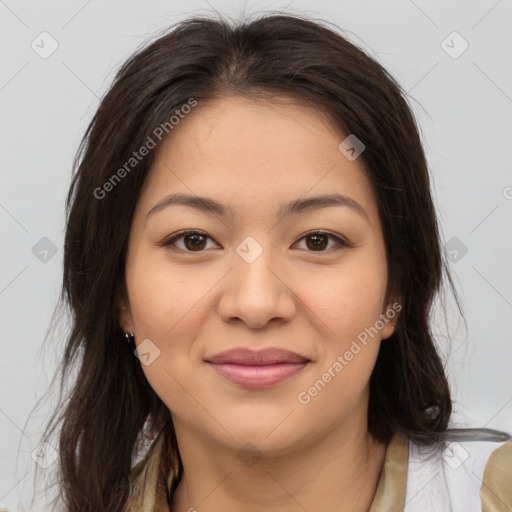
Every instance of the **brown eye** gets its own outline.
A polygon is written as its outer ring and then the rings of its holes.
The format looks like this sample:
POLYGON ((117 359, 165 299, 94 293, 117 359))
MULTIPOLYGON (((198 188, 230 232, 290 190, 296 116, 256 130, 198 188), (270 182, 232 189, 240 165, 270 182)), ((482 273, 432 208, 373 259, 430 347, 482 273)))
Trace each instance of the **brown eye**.
POLYGON ((329 243, 329 239, 334 240, 335 242, 335 247, 330 247, 335 250, 344 247, 350 247, 349 243, 337 236, 331 233, 325 232, 313 232, 305 236, 300 240, 306 240, 306 248, 312 252, 326 252, 326 249, 329 243))
POLYGON ((317 250, 321 250, 325 249, 328 244, 328 236, 327 236, 323 234, 317 234, 306 237, 306 239, 311 241, 311 244, 307 244, 309 249, 317 250))
POLYGON ((200 252, 205 248, 208 239, 212 239, 209 236, 201 232, 193 231, 185 231, 161 243, 161 245, 166 247, 187 252, 200 252), (180 246, 176 245, 178 241, 183 242, 180 246))
POLYGON ((186 235, 184 238, 184 243, 187 248, 187 249, 194 250, 199 249, 199 250, 204 248, 206 236, 199 234, 192 234, 190 235, 186 235))

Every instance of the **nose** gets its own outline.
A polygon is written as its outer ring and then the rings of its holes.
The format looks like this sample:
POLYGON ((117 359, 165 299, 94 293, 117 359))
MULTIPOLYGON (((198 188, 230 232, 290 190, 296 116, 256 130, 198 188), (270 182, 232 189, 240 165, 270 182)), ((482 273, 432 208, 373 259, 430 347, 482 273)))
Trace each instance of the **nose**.
POLYGON ((297 298, 287 282, 286 276, 278 270, 275 260, 266 250, 254 261, 249 263, 237 254, 234 255, 233 262, 234 267, 225 280, 223 293, 218 305, 219 315, 227 322, 243 321, 248 327, 260 330, 272 322, 276 323, 290 321, 296 313, 297 298))

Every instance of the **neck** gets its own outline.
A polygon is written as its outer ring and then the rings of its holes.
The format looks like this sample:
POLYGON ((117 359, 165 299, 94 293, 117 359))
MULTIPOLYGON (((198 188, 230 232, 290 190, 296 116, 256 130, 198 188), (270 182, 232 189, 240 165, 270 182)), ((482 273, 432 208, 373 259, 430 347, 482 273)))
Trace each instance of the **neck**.
POLYGON ((385 457, 386 445, 375 440, 363 429, 355 429, 354 425, 334 428, 328 432, 323 432, 321 438, 292 451, 273 456, 262 455, 242 462, 238 453, 224 446, 212 445, 212 441, 188 431, 179 421, 174 421, 184 470, 182 478, 174 494, 172 512, 182 511, 213 512, 233 512, 237 511, 260 512, 275 510, 282 512, 296 512, 300 510, 322 510, 326 512, 368 512, 376 491, 385 457))

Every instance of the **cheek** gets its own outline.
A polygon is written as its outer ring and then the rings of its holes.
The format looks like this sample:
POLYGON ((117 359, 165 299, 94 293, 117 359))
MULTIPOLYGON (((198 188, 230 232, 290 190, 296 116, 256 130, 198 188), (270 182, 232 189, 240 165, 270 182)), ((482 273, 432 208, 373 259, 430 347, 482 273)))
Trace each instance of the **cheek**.
MULTIPOLYGON (((381 315, 386 285, 387 273, 378 251, 373 253, 360 251, 330 274, 329 278, 314 282, 306 280, 307 286, 303 288, 303 295, 306 305, 314 314, 310 315, 311 321, 316 323, 316 330, 321 333, 319 347, 321 351, 318 368, 313 379, 308 385, 313 386, 312 393, 318 392, 318 396, 312 399, 311 404, 316 414, 327 416, 333 413, 322 410, 322 406, 327 407, 333 403, 338 403, 350 408, 360 396, 369 380, 379 352, 381 335, 379 330, 375 326, 381 315)), ((309 394, 306 388, 302 390, 309 394)))
POLYGON ((141 259, 133 262, 127 277, 127 284, 130 296, 130 303, 137 336, 152 337, 163 342, 184 324, 191 327, 198 324, 190 320, 201 310, 201 300, 218 279, 217 272, 212 273, 203 272, 200 277, 190 268, 178 269, 167 262, 141 259))
POLYGON ((307 279, 301 287, 301 298, 314 314, 313 318, 317 318, 325 334, 345 342, 348 338, 355 337, 364 329, 375 324, 382 312, 382 305, 385 293, 387 276, 385 268, 377 257, 367 257, 363 254, 355 254, 352 258, 320 279, 307 279))
POLYGON ((155 353, 159 355, 148 365, 142 364, 142 369, 150 385, 167 406, 180 410, 190 404, 183 392, 183 387, 192 392, 193 385, 191 377, 193 369, 191 365, 195 357, 193 340, 198 338, 207 313, 208 303, 205 297, 219 279, 218 272, 202 272, 200 276, 191 266, 179 272, 167 262, 140 258, 131 260, 127 266, 127 283, 137 346, 148 339, 156 345, 155 353))
POLYGON ((385 290, 385 275, 376 270, 371 270, 364 266, 354 265, 351 272, 342 272, 328 281, 305 289, 306 304, 315 314, 310 316, 320 334, 318 343, 321 352, 315 372, 302 387, 296 398, 305 415, 318 421, 327 424, 337 417, 343 417, 358 404, 369 382, 380 348, 380 333, 375 326, 380 317, 385 290))
MULTIPOLYGON (((207 290, 193 285, 181 276, 159 269, 154 266, 151 271, 143 269, 132 277, 130 292, 130 300, 136 335, 137 346, 149 339, 156 347, 157 357, 148 365, 143 364, 141 359, 142 369, 151 387, 169 409, 180 411, 192 410, 194 405, 188 393, 196 394, 192 376, 195 368, 191 367, 193 342, 200 334, 204 304, 200 300, 207 290)), ((194 414, 200 414, 197 409, 194 414)))

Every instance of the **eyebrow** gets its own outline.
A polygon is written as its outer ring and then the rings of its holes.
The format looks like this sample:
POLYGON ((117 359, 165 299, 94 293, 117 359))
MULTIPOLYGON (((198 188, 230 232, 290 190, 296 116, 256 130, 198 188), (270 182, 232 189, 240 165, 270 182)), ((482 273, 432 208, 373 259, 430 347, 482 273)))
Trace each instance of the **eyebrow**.
MULTIPOLYGON (((329 194, 306 198, 300 198, 285 204, 280 207, 277 213, 277 217, 283 217, 292 214, 303 214, 323 208, 334 206, 341 206, 348 207, 363 217, 368 221, 370 221, 368 213, 360 203, 350 197, 339 194, 329 194)), ((166 196, 156 203, 149 211, 146 216, 146 220, 151 216, 168 207, 174 205, 182 205, 194 208, 200 211, 221 216, 231 216, 233 213, 231 208, 224 205, 209 197, 178 193, 166 196)))

